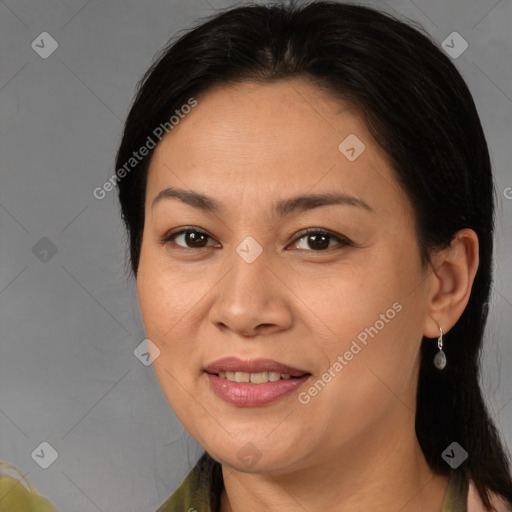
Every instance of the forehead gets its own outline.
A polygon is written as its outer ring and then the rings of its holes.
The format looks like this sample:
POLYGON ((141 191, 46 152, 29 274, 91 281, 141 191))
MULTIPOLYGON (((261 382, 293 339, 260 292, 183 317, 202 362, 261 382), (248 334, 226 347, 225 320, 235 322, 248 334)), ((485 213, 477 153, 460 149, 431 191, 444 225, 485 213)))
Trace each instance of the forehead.
POLYGON ((205 192, 214 190, 217 197, 228 197, 236 191, 253 194, 261 199, 281 193, 283 189, 299 193, 321 187, 322 191, 334 187, 361 196, 372 190, 383 192, 384 187, 395 193, 400 192, 386 155, 370 134, 360 113, 350 104, 305 81, 299 80, 289 80, 271 83, 257 84, 249 82, 217 86, 196 97, 197 105, 162 140, 155 149, 149 168, 147 196, 152 198, 165 186, 177 186, 205 192))
POLYGON ((338 144, 351 132, 370 142, 370 135, 362 118, 356 108, 349 103, 326 92, 303 80, 288 80, 261 84, 250 82, 218 85, 197 97, 198 104, 172 131, 156 151, 160 151, 166 146, 192 144, 197 151, 212 153, 230 150, 233 157, 262 148, 267 150, 259 155, 259 159, 295 156, 298 160, 301 154, 316 154, 317 159, 322 152, 338 154, 338 144))

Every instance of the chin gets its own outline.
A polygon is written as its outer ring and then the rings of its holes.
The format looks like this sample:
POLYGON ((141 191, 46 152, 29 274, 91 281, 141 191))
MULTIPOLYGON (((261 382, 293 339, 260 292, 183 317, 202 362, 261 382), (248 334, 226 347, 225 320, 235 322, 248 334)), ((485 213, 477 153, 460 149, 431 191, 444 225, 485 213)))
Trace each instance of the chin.
POLYGON ((259 449, 252 442, 247 442, 240 447, 238 446, 217 451, 207 450, 214 459, 224 466, 228 467, 240 472, 253 474, 268 473, 276 474, 285 473, 289 471, 290 466, 296 464, 298 455, 295 450, 292 456, 288 453, 280 453, 275 451, 275 446, 268 442, 263 448, 259 449))

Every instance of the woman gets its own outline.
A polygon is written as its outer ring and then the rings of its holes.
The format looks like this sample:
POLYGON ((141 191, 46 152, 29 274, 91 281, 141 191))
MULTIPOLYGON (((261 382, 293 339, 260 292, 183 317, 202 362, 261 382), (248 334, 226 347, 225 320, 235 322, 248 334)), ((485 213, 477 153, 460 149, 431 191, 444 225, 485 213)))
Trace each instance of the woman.
POLYGON ((171 44, 144 76, 129 114, 116 161, 120 203, 129 236, 131 264, 156 376, 177 417, 206 452, 180 487, 161 507, 160 511, 320 510, 439 511, 511 510, 512 486, 508 460, 480 393, 478 360, 488 308, 493 244, 493 182, 486 140, 469 90, 449 58, 418 29, 370 8, 331 2, 270 6, 246 5, 217 14, 171 44))

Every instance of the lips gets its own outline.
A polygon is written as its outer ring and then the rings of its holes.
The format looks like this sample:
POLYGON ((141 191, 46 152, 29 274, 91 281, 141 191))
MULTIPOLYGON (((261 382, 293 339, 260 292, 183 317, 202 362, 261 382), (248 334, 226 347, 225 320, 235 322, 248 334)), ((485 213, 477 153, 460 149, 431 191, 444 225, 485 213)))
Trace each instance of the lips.
POLYGON ((244 372, 249 373, 272 372, 287 374, 293 377, 299 377, 310 373, 305 370, 292 367, 271 359, 257 359, 246 361, 240 359, 236 357, 227 357, 225 358, 219 359, 206 366, 204 370, 207 374, 217 375, 221 372, 244 372))

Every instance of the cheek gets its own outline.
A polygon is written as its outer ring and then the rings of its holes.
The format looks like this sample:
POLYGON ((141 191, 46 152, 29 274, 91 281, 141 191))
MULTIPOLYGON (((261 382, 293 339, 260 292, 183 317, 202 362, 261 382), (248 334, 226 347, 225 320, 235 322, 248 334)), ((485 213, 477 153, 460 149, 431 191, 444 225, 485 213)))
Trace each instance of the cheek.
MULTIPOLYGON (((371 323, 361 328, 357 328, 340 339, 336 346, 324 347, 329 356, 333 378, 325 374, 318 376, 323 381, 331 380, 324 386, 320 382, 311 392, 309 407, 312 415, 323 420, 326 424, 335 425, 333 442, 361 437, 361 432, 370 432, 377 425, 385 426, 396 414, 408 416, 415 409, 416 369, 417 343, 414 337, 414 331, 409 324, 408 312, 405 307, 378 331, 379 324, 375 327, 375 318, 370 314, 371 323)), ((387 308, 377 308, 378 313, 385 313, 387 308)), ((302 398, 305 402, 309 398, 303 395, 302 398)))
POLYGON ((158 267, 149 251, 142 251, 139 266, 137 278, 137 293, 146 336, 157 346, 160 352, 157 358, 153 361, 152 366, 161 388, 174 412, 182 423, 189 426, 189 432, 193 430, 193 425, 189 425, 191 416, 197 415, 198 411, 194 409, 195 402, 189 397, 193 396, 192 387, 192 375, 190 369, 190 363, 194 356, 193 341, 185 331, 187 316, 190 312, 192 306, 187 295, 176 282, 176 273, 173 279, 158 267))
POLYGON ((337 413, 349 411, 361 416, 375 415, 389 407, 404 401, 408 407, 413 407, 419 351, 422 333, 422 318, 425 313, 421 285, 413 290, 412 282, 421 282, 421 274, 417 271, 414 258, 399 261, 383 257, 345 282, 332 282, 330 292, 324 296, 323 318, 335 334, 319 343, 320 349, 328 355, 332 371, 336 376, 333 384, 328 384, 330 397, 337 405, 337 413))
POLYGON ((184 319, 190 306, 188 306, 186 298, 180 287, 165 274, 156 263, 150 252, 142 250, 137 277, 137 294, 146 337, 154 343, 160 351, 159 356, 153 361, 153 368, 165 393, 178 387, 173 379, 178 377, 180 381, 186 376, 182 369, 187 368, 187 339, 182 330, 185 324, 184 319))
POLYGON ((142 247, 137 280, 137 289, 139 304, 146 335, 159 349, 160 353, 153 363, 153 367, 162 388, 169 399, 174 403, 180 400, 180 386, 184 386, 181 393, 188 397, 186 390, 192 387, 200 371, 199 366, 201 355, 197 332, 201 319, 205 314, 205 305, 208 291, 212 288, 213 284, 210 279, 199 278, 184 274, 166 264, 158 250, 142 247))
POLYGON ((137 280, 137 291, 140 308, 147 336, 159 339, 160 343, 166 344, 171 339, 176 337, 175 331, 182 327, 179 322, 184 319, 187 313, 191 309, 195 296, 193 285, 180 281, 180 274, 166 269, 158 250, 143 245, 139 265, 137 280))

